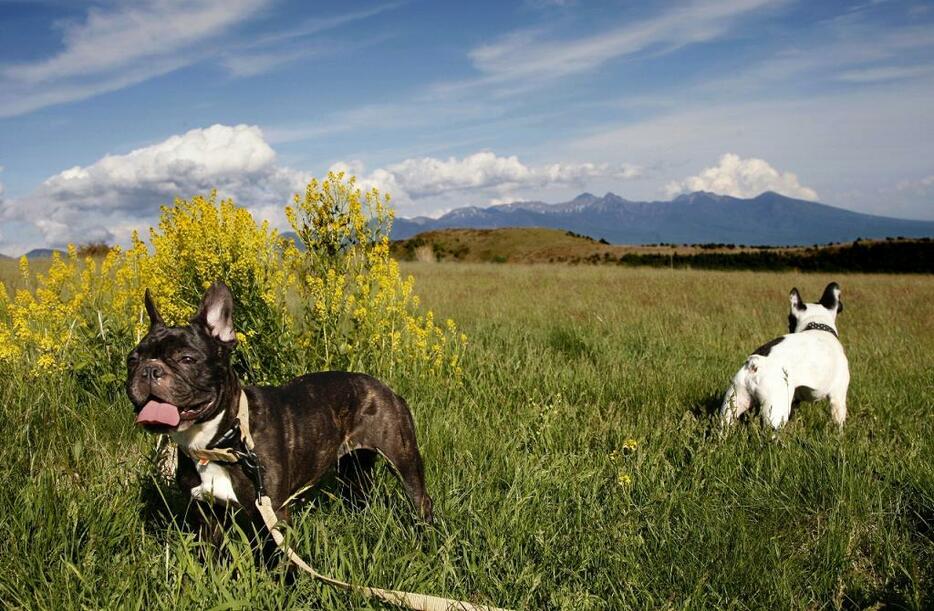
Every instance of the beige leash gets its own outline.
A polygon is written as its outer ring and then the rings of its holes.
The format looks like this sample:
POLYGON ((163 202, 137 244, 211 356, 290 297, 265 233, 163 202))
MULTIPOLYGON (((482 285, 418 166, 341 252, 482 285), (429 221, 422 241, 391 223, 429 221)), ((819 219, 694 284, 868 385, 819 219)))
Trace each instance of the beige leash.
MULTIPOLYGON (((292 547, 286 544, 284 535, 278 527, 279 521, 269 497, 264 495, 256 500, 256 506, 266 526, 277 545, 294 565, 314 578, 335 587, 416 611, 508 611, 500 608, 478 605, 462 601, 416 593, 378 588, 353 584, 319 573, 299 556, 292 547)), ((203 463, 214 461, 237 463, 240 459, 232 450, 226 449, 189 451, 191 457, 203 463)), ((253 450, 254 442, 250 433, 249 422, 248 401, 245 393, 241 391, 238 413, 242 440, 248 449, 253 450)))

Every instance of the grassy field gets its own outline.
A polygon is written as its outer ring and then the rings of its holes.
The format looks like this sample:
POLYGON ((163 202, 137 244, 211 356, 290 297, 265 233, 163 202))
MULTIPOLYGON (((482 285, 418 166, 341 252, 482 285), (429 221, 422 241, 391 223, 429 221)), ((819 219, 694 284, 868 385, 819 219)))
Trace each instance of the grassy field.
POLYGON ((393 255, 400 260, 458 262, 601 264, 683 269, 774 271, 804 270, 811 272, 908 273, 934 274, 934 243, 928 238, 916 239, 892 238, 810 246, 784 247, 719 244, 666 244, 644 245, 611 244, 571 232, 557 229, 515 227, 492 229, 470 229, 456 228, 428 231, 409 238, 393 242, 393 255))
MULTIPOLYGON (((334 498, 330 485, 299 515, 292 534, 298 551, 324 573, 359 582, 518 608, 578 609, 663 608, 933 608, 934 599, 934 277, 766 274, 591 267, 407 263, 417 280, 417 292, 439 318, 455 318, 471 337, 462 388, 452 392, 402 379, 391 381, 413 408, 437 516, 436 528, 418 526, 399 486, 385 468, 369 508, 355 512, 334 498), (813 301, 830 278, 841 282, 846 309, 838 321, 852 372, 847 426, 838 434, 824 404, 802 404, 778 438, 746 421, 722 439, 708 413, 749 350, 785 331, 789 288, 796 286, 813 301)), ((178 493, 156 485, 149 462, 154 440, 134 430, 130 406, 117 384, 93 392, 8 378, 0 386, 0 500, 0 606, 46 608, 360 608, 373 604, 303 578, 288 584, 282 565, 269 570, 256 566, 243 533, 231 532, 227 561, 206 560, 193 535, 177 524, 187 505, 178 493)))
POLYGON ((415 251, 419 246, 426 246, 441 261, 533 263, 584 261, 592 257, 602 260, 606 256, 615 259, 624 254, 694 254, 700 252, 747 252, 757 250, 753 247, 704 249, 697 245, 632 245, 610 244, 564 230, 545 228, 512 227, 492 229, 467 229, 459 228, 428 231, 408 239, 393 242, 394 254, 401 259, 416 260, 415 251))

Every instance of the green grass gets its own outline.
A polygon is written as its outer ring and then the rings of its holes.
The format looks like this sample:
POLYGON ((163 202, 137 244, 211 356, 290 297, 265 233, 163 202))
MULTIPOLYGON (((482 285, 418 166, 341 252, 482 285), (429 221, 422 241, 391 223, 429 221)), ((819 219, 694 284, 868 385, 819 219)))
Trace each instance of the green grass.
MULTIPOLYGON (((369 508, 354 512, 332 497, 329 486, 297 519, 292 534, 299 552, 322 572, 354 581, 518 608, 861 608, 877 604, 917 609, 934 607, 934 278, 922 277, 838 275, 846 308, 838 323, 851 365, 850 417, 842 434, 832 426, 826 404, 803 404, 775 440, 752 420, 722 439, 707 414, 748 352, 785 329, 788 290, 795 285, 814 301, 830 277, 810 275, 701 272, 595 267, 407 264, 423 301, 440 318, 453 317, 471 336, 462 389, 453 391, 404 379, 391 381, 413 408, 439 523, 431 530, 417 525, 398 484, 384 468, 369 508), (629 437, 639 442, 634 453, 622 449, 629 437)), ((231 532, 228 560, 201 560, 200 544, 175 521, 186 506, 179 493, 155 487, 147 461, 154 440, 134 430, 129 404, 119 388, 92 395, 69 385, 45 385, 9 378, 0 384, 0 542, 0 604, 7 607, 236 608, 357 608, 375 604, 302 578, 287 585, 282 566, 265 569, 254 562, 244 533, 231 532)))

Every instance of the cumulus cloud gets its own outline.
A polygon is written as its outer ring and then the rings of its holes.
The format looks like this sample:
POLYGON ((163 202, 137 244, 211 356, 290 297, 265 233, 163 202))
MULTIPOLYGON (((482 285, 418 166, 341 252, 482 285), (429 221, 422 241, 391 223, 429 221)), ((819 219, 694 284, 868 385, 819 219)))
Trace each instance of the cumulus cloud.
POLYGON ((766 191, 773 191, 791 197, 816 201, 819 197, 814 190, 800 184, 796 175, 790 172, 779 172, 764 160, 755 158, 744 159, 732 153, 726 153, 720 159, 718 165, 704 169, 698 175, 689 177, 681 181, 672 181, 664 189, 671 198, 681 193, 699 191, 705 191, 742 198, 754 197, 766 191))
POLYGON ((358 161, 336 163, 331 169, 356 174, 362 184, 390 192, 397 201, 408 202, 446 194, 469 192, 481 194, 497 193, 502 194, 525 189, 564 185, 583 184, 587 179, 600 178, 630 179, 642 175, 639 167, 627 164, 618 165, 585 163, 558 163, 539 165, 527 165, 514 156, 499 156, 489 151, 482 151, 459 159, 454 157, 443 159, 427 157, 407 159, 366 174, 365 167, 358 161))
MULTIPOLYGON (((233 196, 239 204, 248 206, 258 217, 268 219, 280 227, 284 225, 283 206, 295 192, 303 191, 312 174, 281 165, 259 127, 248 125, 217 125, 187 132, 124 154, 108 155, 87 166, 74 166, 46 179, 36 190, 27 196, 0 201, 0 219, 32 228, 48 246, 62 246, 69 242, 107 241, 125 243, 133 230, 145 229, 157 221, 160 205, 171 203, 175 197, 187 198, 216 188, 221 197, 233 196)), ((592 178, 628 179, 641 174, 636 166, 583 163, 524 164, 515 156, 499 156, 486 150, 458 159, 412 158, 368 172, 361 161, 341 162, 330 168, 355 174, 364 188, 375 186, 392 195, 394 203, 405 213, 463 205, 462 194, 505 199, 525 189, 582 184, 592 178)))
POLYGON ((281 206, 291 194, 302 189, 309 176, 301 172, 276 164, 276 154, 264 139, 261 130, 257 126, 240 125, 234 126, 215 125, 202 129, 195 129, 123 155, 108 155, 88 166, 76 166, 46 179, 33 194, 7 202, 2 208, 6 218, 33 222, 49 245, 61 245, 67 241, 124 240, 134 228, 151 224, 162 204, 169 203, 176 197, 187 197, 216 188, 222 196, 235 196, 241 203, 264 209, 281 206))

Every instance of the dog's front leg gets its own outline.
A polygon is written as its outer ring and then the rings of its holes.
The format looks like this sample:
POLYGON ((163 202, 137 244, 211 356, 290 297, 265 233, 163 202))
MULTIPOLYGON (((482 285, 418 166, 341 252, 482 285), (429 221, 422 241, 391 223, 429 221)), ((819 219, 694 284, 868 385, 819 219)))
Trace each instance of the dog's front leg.
POLYGON ((200 540, 212 549, 216 555, 222 548, 224 542, 225 532, 225 521, 215 513, 216 509, 209 503, 197 501, 192 502, 192 510, 198 525, 198 532, 200 540))
POLYGON ((215 509, 210 503, 200 500, 200 496, 197 492, 203 484, 194 463, 184 452, 179 452, 176 474, 176 480, 183 493, 188 494, 191 498, 188 506, 187 517, 189 523, 198 534, 200 540, 217 550, 222 546, 224 535, 224 526, 221 519, 215 514, 215 509))

